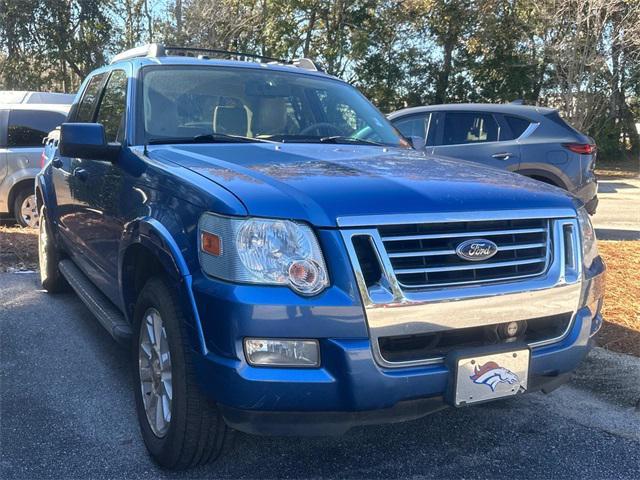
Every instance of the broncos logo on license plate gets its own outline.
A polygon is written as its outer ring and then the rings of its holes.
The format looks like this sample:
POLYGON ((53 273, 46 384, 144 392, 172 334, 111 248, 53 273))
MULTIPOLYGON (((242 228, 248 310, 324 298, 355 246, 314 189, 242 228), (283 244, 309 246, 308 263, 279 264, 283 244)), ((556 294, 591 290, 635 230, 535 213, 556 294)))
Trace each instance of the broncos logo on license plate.
POLYGON ((511 384, 520 383, 519 377, 509 370, 499 365, 494 361, 490 361, 480 366, 475 365, 474 374, 469 377, 474 383, 487 385, 493 391, 495 391, 497 385, 501 383, 506 383, 511 384))

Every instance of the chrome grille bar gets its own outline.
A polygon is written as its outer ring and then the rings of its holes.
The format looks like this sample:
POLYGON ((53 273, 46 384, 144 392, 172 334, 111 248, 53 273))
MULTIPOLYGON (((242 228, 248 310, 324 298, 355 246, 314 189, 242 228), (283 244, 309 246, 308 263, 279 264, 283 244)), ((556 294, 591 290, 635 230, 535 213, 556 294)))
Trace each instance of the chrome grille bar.
MULTIPOLYGON (((391 258, 406 258, 428 256, 451 255, 456 253, 455 249, 449 249, 447 250, 433 250, 410 252, 397 252, 387 254, 391 258)), ((503 251, 522 250, 545 247, 546 243, 528 243, 530 244, 507 245, 498 247, 498 251, 503 251)))
POLYGON ((485 269, 525 265, 545 262, 545 258, 538 258, 534 259, 491 263, 477 264, 469 264, 446 267, 420 268, 410 269, 394 269, 397 275, 417 273, 447 272, 467 270, 485 269))
POLYGON ((518 234, 537 233, 543 233, 547 230, 543 228, 529 228, 527 229, 497 230, 493 231, 458 232, 445 233, 439 234, 423 234, 413 235, 385 236, 381 237, 384 242, 415 240, 442 239, 447 238, 473 237, 476 236, 480 237, 489 236, 497 236, 518 234))

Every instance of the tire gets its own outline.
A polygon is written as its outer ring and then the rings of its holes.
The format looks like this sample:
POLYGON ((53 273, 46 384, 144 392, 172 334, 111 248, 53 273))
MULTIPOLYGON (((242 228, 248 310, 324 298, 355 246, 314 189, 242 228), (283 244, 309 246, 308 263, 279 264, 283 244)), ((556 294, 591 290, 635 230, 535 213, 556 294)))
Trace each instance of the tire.
POLYGON ((43 206, 40 211, 40 219, 38 241, 38 252, 40 276, 40 280, 42 287, 50 293, 56 293, 66 290, 68 285, 58 268, 60 257, 54 238, 51 233, 50 227, 46 219, 46 211, 43 206))
POLYGON ((22 188, 15 196, 13 204, 13 214, 18 224, 23 227, 32 228, 38 228, 38 216, 36 198, 33 189, 26 188, 22 188))
POLYGON ((231 429, 227 427, 214 402, 203 396, 197 385, 187 337, 184 329, 186 318, 176 293, 163 278, 153 277, 145 284, 137 300, 134 313, 134 330, 132 352, 132 361, 136 407, 143 440, 153 459, 162 467, 174 470, 181 470, 204 464, 218 458, 231 443, 231 429), (146 329, 147 325, 154 325, 150 330, 146 329), (154 336, 161 339, 155 343, 154 336))

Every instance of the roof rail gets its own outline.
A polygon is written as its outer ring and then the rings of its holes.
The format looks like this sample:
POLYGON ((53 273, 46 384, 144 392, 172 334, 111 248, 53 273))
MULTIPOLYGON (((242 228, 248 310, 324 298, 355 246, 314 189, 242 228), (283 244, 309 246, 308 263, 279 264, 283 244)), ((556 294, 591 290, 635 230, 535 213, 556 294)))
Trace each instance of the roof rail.
POLYGON ((311 59, 307 58, 297 58, 292 61, 291 64, 299 68, 302 68, 307 70, 316 71, 321 71, 321 70, 311 59))
POLYGON ((318 67, 311 59, 305 58, 301 58, 293 60, 288 60, 274 57, 243 52, 218 49, 212 49, 192 47, 165 46, 160 44, 153 43, 127 50, 116 55, 111 59, 110 64, 123 60, 141 57, 162 57, 170 55, 185 56, 196 56, 200 59, 208 59, 210 55, 228 57, 234 57, 241 61, 254 60, 271 63, 289 65, 313 71, 322 71, 318 67))
POLYGON ((116 55, 111 59, 110 64, 123 60, 140 57, 157 57, 166 56, 164 46, 157 44, 153 43, 133 48, 122 52, 116 55))

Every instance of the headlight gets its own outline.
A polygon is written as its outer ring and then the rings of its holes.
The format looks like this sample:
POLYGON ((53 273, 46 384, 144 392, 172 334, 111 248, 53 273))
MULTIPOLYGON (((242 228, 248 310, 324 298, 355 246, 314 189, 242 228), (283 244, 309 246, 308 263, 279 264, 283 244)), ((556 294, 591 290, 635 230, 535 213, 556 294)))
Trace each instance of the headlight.
POLYGON ((288 286, 298 293, 306 295, 314 295, 322 291, 328 284, 328 276, 322 254, 314 233, 308 226, 287 220, 254 218, 242 219, 227 217, 206 213, 201 218, 199 224, 199 248, 200 262, 204 272, 211 276, 234 282, 252 283, 288 286))
POLYGON ((595 231, 592 224, 589 216, 585 208, 582 207, 578 209, 578 217, 581 233, 583 264, 585 268, 590 268, 593 262, 598 255, 597 242, 595 231))

